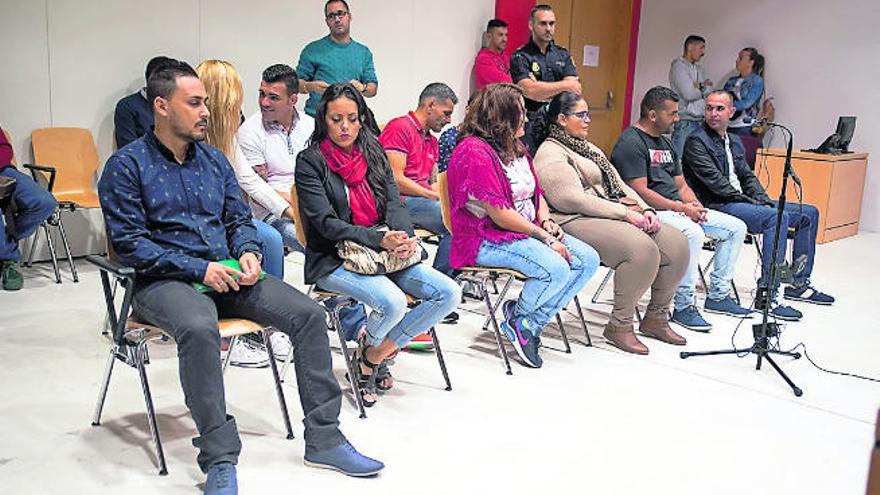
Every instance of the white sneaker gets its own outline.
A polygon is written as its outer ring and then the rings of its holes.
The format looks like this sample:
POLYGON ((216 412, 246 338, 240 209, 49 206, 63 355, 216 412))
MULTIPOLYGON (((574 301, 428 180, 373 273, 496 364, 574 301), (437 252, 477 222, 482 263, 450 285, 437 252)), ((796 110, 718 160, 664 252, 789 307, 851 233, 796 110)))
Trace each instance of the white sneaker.
POLYGON ((269 337, 275 359, 279 361, 286 361, 289 355, 292 351, 292 345, 288 335, 280 331, 273 331, 269 337))
MULTIPOLYGON (((247 368, 263 368, 269 365, 268 355, 266 351, 245 339, 239 338, 236 342, 235 346, 230 350, 231 354, 229 364, 233 366, 247 368)), ((221 357, 225 360, 225 354, 221 357)))

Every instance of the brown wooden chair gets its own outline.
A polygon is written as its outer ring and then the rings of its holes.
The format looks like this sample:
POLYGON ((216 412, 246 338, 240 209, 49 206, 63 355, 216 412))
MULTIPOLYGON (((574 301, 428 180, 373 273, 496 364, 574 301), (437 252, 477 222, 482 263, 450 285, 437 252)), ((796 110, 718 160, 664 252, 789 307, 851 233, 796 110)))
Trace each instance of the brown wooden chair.
MULTIPOLYGON (((349 349, 342 327, 340 319, 340 309, 357 303, 355 299, 345 294, 323 290, 313 286, 309 288, 308 294, 318 303, 325 307, 330 317, 331 328, 336 331, 347 367, 349 383, 360 414, 360 418, 366 418, 365 407, 356 382, 355 367, 360 365, 356 362, 356 356, 354 350, 349 349), (336 298, 342 301, 334 306, 334 310, 329 310, 321 303, 336 298)), ((299 206, 296 185, 291 186, 291 209, 293 216, 297 240, 305 249, 307 245, 307 231, 309 227, 306 220, 302 217, 299 206)), ((435 329, 431 327, 427 333, 431 336, 434 347, 434 351, 445 383, 445 391, 452 391, 451 383, 446 365, 435 329)), ((283 366, 281 376, 285 377, 292 358, 292 352, 283 366)), ((406 296, 408 304, 413 304, 419 301, 408 293, 406 296)))
MULTIPOLYGON (((461 274, 457 277, 457 281, 469 281, 479 288, 480 294, 487 307, 488 316, 482 330, 487 330, 490 322, 493 326, 496 342, 507 374, 511 376, 512 372, 507 352, 503 344, 506 339, 502 336, 496 314, 514 279, 523 282, 529 278, 519 271, 505 268, 495 267, 470 266, 458 268, 461 274), (494 304, 490 299, 486 283, 500 277, 507 278, 494 304)), ((448 180, 446 172, 438 173, 438 191, 440 198, 443 221, 447 229, 454 235, 451 224, 449 195, 448 190, 448 180)), ((573 300, 586 340, 586 346, 593 346, 578 297, 574 296, 573 300)), ((557 312, 556 321, 567 353, 571 353, 571 348, 565 327, 559 314, 557 312)))
MULTIPOLYGON (((61 237, 74 282, 78 282, 78 277, 63 223, 62 212, 66 210, 72 212, 79 208, 100 208, 100 203, 95 188, 96 174, 99 162, 96 148, 91 134, 87 129, 77 128, 43 128, 32 131, 31 136, 35 165, 23 165, 30 170, 34 180, 43 185, 52 193, 58 203, 57 211, 44 223, 43 227, 52 259, 57 283, 61 283, 56 250, 49 231, 49 226, 57 227, 61 237)), ((35 234, 26 266, 31 266, 38 238, 35 234)))
MULTIPOLYGON (((111 333, 109 354, 91 426, 99 426, 114 364, 118 360, 137 370, 146 405, 148 422, 158 461, 160 475, 167 475, 167 467, 157 424, 153 402, 146 372, 146 366, 149 362, 147 343, 158 340, 167 341, 173 338, 161 328, 143 322, 130 315, 135 277, 135 270, 117 263, 108 257, 89 255, 86 259, 99 268, 111 333), (121 296, 121 304, 117 305, 117 296, 121 296)), ((231 350, 241 336, 260 333, 270 356, 269 362, 288 440, 294 438, 286 402, 269 335, 270 328, 264 327, 252 321, 243 319, 220 319, 218 324, 221 337, 230 338, 229 349, 231 350)), ((223 362, 223 372, 227 367, 231 355, 230 351, 223 362)))

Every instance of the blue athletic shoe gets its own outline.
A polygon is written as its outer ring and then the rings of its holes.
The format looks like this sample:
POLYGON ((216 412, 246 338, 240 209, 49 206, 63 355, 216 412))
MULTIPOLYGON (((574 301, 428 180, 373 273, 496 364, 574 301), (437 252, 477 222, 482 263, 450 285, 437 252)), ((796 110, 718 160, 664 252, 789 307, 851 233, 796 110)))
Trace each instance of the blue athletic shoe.
POLYGON ((793 322, 798 321, 802 318, 803 314, 798 310, 786 305, 778 304, 771 308, 770 315, 773 317, 780 320, 793 322))
POLYGON ((528 329, 525 320, 521 317, 518 317, 504 320, 501 325, 501 329, 513 346, 521 360, 528 366, 538 368, 542 367, 543 361, 538 352, 540 340, 534 337, 532 331, 528 329))
POLYGON ((784 298, 790 300, 800 301, 820 305, 832 305, 835 301, 834 297, 817 290, 807 282, 807 283, 800 287, 792 286, 784 288, 784 298))
POLYGON ((674 310, 670 321, 690 330, 702 332, 707 332, 711 330, 712 325, 702 317, 696 306, 692 305, 680 310, 674 310))
POLYGON ((321 468, 334 470, 353 477, 364 477, 376 475, 386 466, 381 462, 361 454, 345 439, 341 444, 335 447, 319 451, 310 446, 306 446, 304 464, 311 467, 321 468))
POLYGON ((744 319, 752 318, 752 311, 737 304, 733 298, 727 295, 725 298, 718 300, 707 298, 704 306, 704 310, 709 313, 721 314, 744 319))
POLYGON ((507 300, 502 303, 502 307, 501 307, 504 320, 508 320, 512 319, 515 313, 515 309, 517 302, 516 300, 507 300))
POLYGON ((207 477, 204 494, 207 495, 238 495, 236 469, 234 465, 227 462, 212 465, 207 472, 207 477))

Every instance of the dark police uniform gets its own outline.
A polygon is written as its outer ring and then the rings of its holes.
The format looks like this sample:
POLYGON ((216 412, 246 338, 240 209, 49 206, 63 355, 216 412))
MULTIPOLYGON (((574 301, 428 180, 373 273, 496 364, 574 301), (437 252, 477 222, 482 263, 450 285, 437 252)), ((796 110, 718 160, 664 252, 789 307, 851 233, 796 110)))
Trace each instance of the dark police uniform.
MULTIPOLYGON (((542 53, 531 37, 527 44, 519 48, 511 55, 510 64, 510 72, 513 82, 516 83, 533 75, 535 80, 541 82, 557 82, 569 76, 578 76, 575 66, 568 50, 557 45, 552 40, 548 45, 546 53, 542 53)), ((532 154, 536 151, 531 133, 531 129, 537 113, 546 103, 525 98, 526 109, 529 121, 526 125, 525 134, 523 140, 532 154)))

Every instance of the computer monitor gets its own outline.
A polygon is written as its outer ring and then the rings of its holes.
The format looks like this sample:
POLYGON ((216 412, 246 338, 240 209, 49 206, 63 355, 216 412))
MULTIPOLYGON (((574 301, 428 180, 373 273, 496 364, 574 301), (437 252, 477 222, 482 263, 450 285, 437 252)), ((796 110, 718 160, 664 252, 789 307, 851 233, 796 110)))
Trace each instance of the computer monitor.
POLYGON ((837 147, 841 152, 845 153, 849 152, 848 148, 852 140, 855 128, 856 120, 856 116, 840 116, 837 125, 835 133, 840 136, 837 147))

